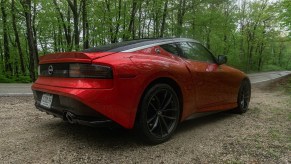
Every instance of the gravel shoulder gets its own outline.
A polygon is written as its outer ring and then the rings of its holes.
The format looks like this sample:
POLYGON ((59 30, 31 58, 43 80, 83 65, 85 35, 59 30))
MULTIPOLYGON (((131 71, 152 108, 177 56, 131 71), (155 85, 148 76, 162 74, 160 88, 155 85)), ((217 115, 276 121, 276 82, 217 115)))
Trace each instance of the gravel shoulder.
POLYGON ((223 112, 186 121, 179 125, 176 133, 170 141, 159 145, 153 146, 144 145, 132 131, 117 128, 113 129, 107 128, 93 128, 84 126, 72 125, 37 110, 34 106, 33 97, 29 96, 25 97, 0 97, 0 161, 7 163, 102 163, 286 163, 291 162, 291 87, 291 77, 261 86, 254 86, 252 92, 252 97, 249 111, 242 115, 223 112))

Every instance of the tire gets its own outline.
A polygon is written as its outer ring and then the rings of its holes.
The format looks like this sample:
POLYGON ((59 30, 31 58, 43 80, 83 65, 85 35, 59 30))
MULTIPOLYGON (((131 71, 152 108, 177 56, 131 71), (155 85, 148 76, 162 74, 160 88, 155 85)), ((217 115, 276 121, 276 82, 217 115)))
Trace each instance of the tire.
POLYGON ((176 92, 174 91, 172 87, 167 84, 155 84, 146 91, 141 101, 140 107, 138 115, 137 125, 137 129, 141 136, 144 141, 149 144, 158 144, 167 141, 173 134, 179 122, 180 116, 180 104, 179 99, 176 92))
POLYGON ((235 110, 236 112, 241 114, 246 112, 248 109, 251 96, 251 85, 249 80, 248 79, 244 79, 241 84, 238 94, 237 103, 238 106, 236 110, 235 110))

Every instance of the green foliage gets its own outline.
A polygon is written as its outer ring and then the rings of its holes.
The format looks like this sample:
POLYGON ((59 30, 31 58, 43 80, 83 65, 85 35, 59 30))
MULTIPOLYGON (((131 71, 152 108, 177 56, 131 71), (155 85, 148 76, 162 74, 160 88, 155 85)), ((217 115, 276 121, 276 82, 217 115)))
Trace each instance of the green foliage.
MULTIPOLYGON (((184 37, 193 38, 199 41, 207 47, 216 55, 222 54, 227 55, 229 60, 228 64, 244 71, 250 72, 259 71, 291 69, 291 38, 289 33, 291 28, 291 0, 274 1, 264 0, 254 0, 250 1, 238 0, 147 0, 143 1, 137 0, 106 0, 102 1, 86 0, 73 1, 71 0, 53 0, 49 1, 41 0, 31 0, 31 10, 33 34, 37 47, 39 56, 55 52, 74 51, 78 51, 85 48, 86 37, 90 47, 131 39, 145 38, 170 37, 184 37), (76 35, 79 39, 80 43, 75 42, 76 35), (73 4, 73 8, 69 5, 69 1, 73 4)), ((7 60, 4 48, 4 30, 3 19, 4 15, 0 11, 0 73, 5 77, 16 77, 19 75, 26 77, 34 69, 29 70, 35 62, 30 62, 32 56, 29 51, 26 27, 25 11, 23 1, 14 0, 15 3, 14 10, 12 10, 12 1, 1 0, 6 3, 1 3, 7 15, 6 20, 7 31, 9 38, 8 42, 9 50, 9 56, 7 60), (16 23, 23 59, 20 58, 20 53, 17 47, 15 30, 11 24, 16 23), (6 63, 11 63, 12 67, 12 72, 6 68, 6 63), (21 69, 21 63, 24 63, 24 70, 21 69), (14 13, 16 20, 11 19, 14 13)))
POLYGON ((5 77, 4 75, 0 75, 0 83, 13 83, 14 81, 10 78, 5 77))
POLYGON ((264 71, 278 71, 285 70, 285 69, 277 65, 264 65, 263 69, 261 70, 264 71))
POLYGON ((25 76, 11 77, 10 78, 3 76, 5 75, 0 75, 0 83, 30 83, 32 82, 29 76, 25 76))

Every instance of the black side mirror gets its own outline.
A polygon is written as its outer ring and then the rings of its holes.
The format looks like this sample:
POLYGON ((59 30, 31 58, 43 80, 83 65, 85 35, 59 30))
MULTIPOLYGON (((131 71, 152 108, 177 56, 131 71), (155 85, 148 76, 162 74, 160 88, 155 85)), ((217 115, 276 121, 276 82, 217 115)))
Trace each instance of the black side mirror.
POLYGON ((217 60, 217 64, 220 65, 225 64, 227 61, 227 57, 223 55, 218 55, 217 60))

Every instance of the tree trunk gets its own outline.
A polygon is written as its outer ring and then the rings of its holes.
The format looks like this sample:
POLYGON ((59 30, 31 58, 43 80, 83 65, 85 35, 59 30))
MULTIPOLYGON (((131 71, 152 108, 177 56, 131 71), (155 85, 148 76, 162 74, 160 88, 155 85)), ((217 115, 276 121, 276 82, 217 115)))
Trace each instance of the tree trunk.
POLYGON ((33 6, 33 10, 32 23, 33 35, 33 39, 35 54, 34 60, 35 68, 39 67, 38 66, 39 61, 38 56, 38 51, 37 44, 38 46, 37 41, 37 34, 35 25, 36 15, 37 14, 36 11, 36 3, 34 3, 33 6))
POLYGON ((53 26, 53 43, 54 47, 53 45, 54 51, 54 52, 58 52, 57 38, 57 36, 55 26, 53 26))
POLYGON ((147 30, 147 37, 150 38, 150 29, 152 20, 150 16, 150 20, 148 21, 147 30))
POLYGON ((71 10, 73 14, 74 30, 74 38, 75 46, 75 50, 79 50, 79 20, 78 7, 77 0, 73 0, 73 3, 71 0, 67 0, 68 3, 71 10))
MULTIPOLYGON (((132 0, 131 14, 130 19, 129 25, 128 28, 128 34, 129 32, 132 36, 132 39, 136 38, 135 37, 135 27, 134 29, 135 16, 137 9, 137 0, 132 0)), ((126 39, 127 40, 131 37, 129 36, 127 36, 126 39)))
POLYGON ((69 32, 69 28, 67 26, 65 21, 64 16, 59 7, 56 0, 53 0, 54 6, 55 4, 56 9, 59 14, 61 20, 61 24, 62 24, 65 35, 67 46, 67 50, 71 50, 71 37, 69 32))
POLYGON ((142 19, 142 3, 144 2, 140 2, 139 5, 139 10, 138 8, 139 12, 138 23, 138 37, 140 40, 141 36, 141 27, 142 23, 140 22, 142 22, 141 17, 142 19))
POLYGON ((7 1, 5 0, 1 0, 1 8, 2 14, 3 30, 3 39, 4 51, 3 55, 4 53, 4 66, 6 74, 7 75, 12 75, 12 65, 10 61, 10 57, 9 44, 8 37, 7 18, 7 14, 5 10, 5 5, 7 1))
POLYGON ((282 42, 279 47, 280 49, 279 50, 278 59, 278 63, 281 68, 283 66, 283 62, 284 54, 283 56, 284 45, 282 42))
POLYGON ((4 65, 3 67, 4 62, 3 53, 4 55, 3 49, 1 45, 3 45, 0 39, 0 71, 1 69, 0 73, 4 73, 4 65))
POLYGON ((29 52, 29 69, 31 80, 34 81, 36 80, 35 71, 35 70, 37 63, 34 62, 38 59, 35 58, 38 58, 36 54, 36 50, 34 44, 34 37, 32 29, 32 22, 31 5, 31 0, 21 0, 21 3, 24 9, 24 12, 26 21, 26 25, 27 37, 29 52))
POLYGON ((116 24, 115 32, 114 36, 113 43, 116 43, 117 42, 117 38, 120 25, 121 11, 121 9, 122 5, 121 0, 119 0, 118 3, 118 17, 116 21, 117 21, 117 26, 116 24))
POLYGON ((179 4, 180 4, 178 7, 178 11, 177 26, 177 35, 179 38, 182 34, 182 27, 184 20, 184 18, 183 20, 186 10, 185 11, 186 5, 186 0, 179 0, 179 4))
POLYGON ((206 47, 207 49, 211 49, 210 45, 210 41, 211 29, 210 27, 206 27, 205 30, 206 28, 206 47))
POLYGON ((123 20, 124 18, 123 23, 123 38, 122 36, 124 42, 125 39, 126 41, 127 36, 126 29, 126 10, 127 6, 126 8, 126 3, 124 3, 123 10, 123 20))
POLYGON ((106 13, 105 11, 106 16, 104 18, 106 23, 108 22, 110 23, 105 25, 109 26, 109 31, 110 43, 114 43, 114 38, 112 23, 113 21, 111 15, 110 1, 109 0, 105 0, 105 3, 106 7, 105 5, 106 9, 106 13), (108 18, 109 21, 107 21, 107 16, 108 18))
POLYGON ((155 37, 159 36, 158 31, 159 33, 159 21, 158 23, 159 19, 158 21, 159 13, 160 12, 157 6, 158 5, 156 0, 155 2, 154 0, 153 6, 154 4, 153 8, 154 12, 153 10, 153 15, 154 27, 154 31, 153 29, 154 33, 154 37, 155 37))
POLYGON ((82 7, 83 13, 82 11, 83 23, 83 49, 85 49, 89 48, 89 26, 87 16, 87 0, 83 0, 82 3, 83 3, 82 7))
POLYGON ((164 37, 165 26, 166 22, 167 13, 168 5, 168 0, 166 0, 164 5, 164 9, 163 13, 162 22, 160 33, 160 37, 164 37))
MULTIPOLYGON (((146 27, 146 23, 147 19, 149 16, 148 17, 149 14, 145 12, 144 13, 143 23, 142 27, 141 38, 144 38, 145 37, 145 33, 146 31, 145 32, 146 27)), ((146 0, 145 5, 146 6, 148 6, 149 2, 149 0, 146 0)))
MULTIPOLYGON (((73 37, 71 25, 70 23, 67 23, 67 30, 68 36, 70 39, 70 45, 67 46, 69 46, 67 51, 72 51, 73 47, 73 42, 72 44, 73 37)), ((67 11, 67 15, 66 20, 67 22, 71 22, 71 10, 69 5, 66 7, 68 8, 67 11)))
POLYGON ((15 0, 12 0, 11 7, 12 19, 12 23, 15 36, 15 41, 19 55, 20 62, 20 66, 22 75, 25 75, 26 71, 23 57, 23 54, 20 41, 19 36, 18 30, 17 28, 16 21, 15 10, 16 12, 15 4, 15 0))

